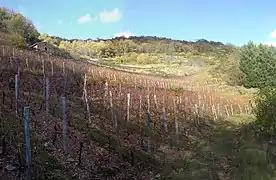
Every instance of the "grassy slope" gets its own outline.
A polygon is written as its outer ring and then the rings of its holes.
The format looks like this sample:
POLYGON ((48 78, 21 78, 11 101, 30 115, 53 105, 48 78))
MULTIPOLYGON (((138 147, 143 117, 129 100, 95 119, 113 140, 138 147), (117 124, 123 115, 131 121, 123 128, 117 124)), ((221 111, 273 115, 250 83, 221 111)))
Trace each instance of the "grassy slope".
POLYGON ((195 91, 208 87, 208 91, 216 91, 217 95, 225 97, 236 95, 241 96, 247 98, 252 98, 254 94, 255 90, 250 90, 240 86, 230 86, 225 82, 222 79, 213 77, 210 71, 217 65, 209 65, 208 62, 212 61, 212 63, 218 63, 205 57, 199 59, 205 59, 204 65, 200 65, 197 59, 190 59, 182 58, 182 60, 167 62, 151 64, 124 63, 119 63, 112 59, 103 59, 99 60, 93 59, 92 62, 104 67, 113 69, 118 70, 122 70, 128 72, 153 76, 169 78, 192 83, 196 82, 196 86, 192 88, 195 91), (204 84, 208 81, 208 85, 204 84))
MULTIPOLYGON (((160 172, 160 179, 216 179, 217 175, 221 179, 246 179, 257 180, 262 179, 269 180, 276 179, 274 168, 276 162, 267 163, 267 152, 265 142, 256 140, 249 125, 241 123, 241 121, 251 122, 253 117, 241 116, 213 123, 208 126, 193 127, 192 129, 187 129, 186 136, 189 138, 177 143, 173 142, 166 144, 160 144, 161 151, 166 154, 166 158, 159 162, 157 162, 140 152, 134 154, 141 159, 146 164, 141 164, 146 168, 149 166, 159 166, 163 168, 160 172)), ((47 118, 47 124, 43 123, 43 111, 32 117, 32 119, 39 119, 37 126, 39 131, 32 133, 33 143, 36 142, 37 152, 36 158, 34 158, 38 164, 37 168, 42 170, 48 177, 59 179, 63 178, 65 179, 74 178, 74 173, 79 174, 87 172, 80 167, 75 166, 74 163, 66 161, 61 153, 52 152, 45 149, 44 144, 52 141, 52 136, 51 132, 53 128, 52 122, 59 121, 54 115, 47 118), (50 118, 51 122, 48 122, 50 118)), ((75 104, 72 108, 76 109, 70 116, 71 127, 75 129, 76 133, 80 132, 85 133, 88 138, 87 140, 91 142, 93 146, 86 146, 91 148, 86 150, 83 157, 88 160, 83 162, 85 165, 94 164, 95 158, 99 161, 99 157, 109 154, 115 159, 119 157, 115 154, 112 155, 117 146, 114 142, 115 136, 106 135, 107 127, 98 128, 87 127, 83 116, 80 112, 83 107, 78 99, 72 97, 71 104, 75 104), (95 149, 103 151, 90 159, 89 151, 96 153, 95 149), (103 150, 106 148, 111 150, 103 150)), ((19 134, 18 138, 24 143, 24 139, 22 135, 22 123, 12 120, 17 120, 13 113, 14 109, 10 109, 8 99, 5 104, 1 104, 1 137, 9 131, 8 139, 12 138, 14 133, 19 134), (11 122, 15 122, 14 126, 11 122)), ((42 98, 38 93, 32 101, 34 103, 40 104, 42 98)), ((124 130, 133 132, 130 126, 126 126, 124 130)), ((7 147, 16 150, 16 147, 12 147, 11 143, 7 143, 7 147)), ((127 160, 119 160, 120 158, 113 163, 122 163, 127 160)), ((93 109, 103 109, 99 105, 93 109)), ((106 123, 108 125, 108 120, 100 119, 106 123)), ((63 146, 57 145, 58 150, 63 146)), ((25 98, 30 98, 27 93, 25 98)), ((126 152, 121 149, 120 153, 126 152)), ((29 71, 29 76, 33 73, 29 71)), ((96 124, 96 126, 101 126, 101 124, 96 124)), ((94 119, 98 117, 93 115, 94 119)), ((95 172, 96 174, 101 172, 95 172)), ((10 151, 8 152, 14 154, 10 151)))

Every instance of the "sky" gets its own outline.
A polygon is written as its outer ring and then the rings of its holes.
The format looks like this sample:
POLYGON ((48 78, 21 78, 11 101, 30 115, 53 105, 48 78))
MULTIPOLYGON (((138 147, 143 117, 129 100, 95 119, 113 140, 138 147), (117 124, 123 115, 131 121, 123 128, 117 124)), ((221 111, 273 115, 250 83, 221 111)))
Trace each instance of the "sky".
POLYGON ((23 0, 0 0, 0 6, 7 7, 21 13, 33 22, 39 32, 71 39, 72 38, 85 39, 89 38, 93 39, 100 38, 110 38, 123 35, 127 37, 132 35, 139 36, 143 35, 148 36, 158 36, 176 39, 192 41, 199 39, 205 39, 238 45, 242 45, 251 40, 257 43, 271 44, 276 45, 276 0, 270 0, 263 1, 257 0, 229 0, 227 1, 219 0, 120 0, 23 0))

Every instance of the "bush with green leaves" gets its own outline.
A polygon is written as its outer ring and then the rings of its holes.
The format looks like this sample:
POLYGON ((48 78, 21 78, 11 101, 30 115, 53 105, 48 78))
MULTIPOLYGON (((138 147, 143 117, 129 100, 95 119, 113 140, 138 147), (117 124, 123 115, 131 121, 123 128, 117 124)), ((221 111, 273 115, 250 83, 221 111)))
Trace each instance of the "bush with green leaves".
POLYGON ((8 38, 8 39, 11 43, 12 45, 18 48, 22 48, 26 47, 25 40, 25 38, 21 36, 17 35, 10 35, 8 38))
POLYGON ((276 88, 272 88, 266 87, 268 88, 263 88, 259 91, 257 96, 255 100, 256 104, 255 112, 257 120, 256 121, 256 127, 257 131, 263 134, 268 135, 276 135, 276 88))
POLYGON ((261 44, 257 45, 252 42, 249 42, 249 43, 241 48, 240 68, 241 70, 244 74, 244 86, 250 88, 259 88, 272 87, 276 87, 276 51, 275 47, 265 45, 261 44))
POLYGON ((276 50, 274 47, 261 44, 257 45, 250 41, 247 45, 243 46, 241 51, 240 68, 244 75, 244 86, 252 88, 252 87, 260 89, 258 93, 255 100, 256 104, 255 114, 257 119, 256 123, 257 131, 263 134, 272 135, 276 135, 276 72, 276 50))
POLYGON ((19 41, 17 40, 21 41, 24 37, 24 43, 32 44, 38 41, 37 37, 38 39, 39 34, 37 30, 31 21, 22 15, 22 14, 14 12, 13 11, 3 7, 0 7, 0 31, 3 32, 7 33, 12 36, 12 40, 19 41), (21 36, 22 38, 18 37, 21 36))
POLYGON ((239 86, 243 85, 243 81, 244 73, 241 71, 240 66, 240 51, 237 47, 232 53, 224 57, 221 57, 219 62, 217 66, 213 69, 212 74, 219 77, 230 85, 233 86, 239 86))

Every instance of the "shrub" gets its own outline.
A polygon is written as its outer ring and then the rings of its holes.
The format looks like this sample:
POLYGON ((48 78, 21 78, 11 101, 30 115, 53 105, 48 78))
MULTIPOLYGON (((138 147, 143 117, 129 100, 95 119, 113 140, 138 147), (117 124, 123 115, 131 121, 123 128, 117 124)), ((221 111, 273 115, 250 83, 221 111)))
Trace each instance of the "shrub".
POLYGON ((143 54, 139 54, 137 57, 137 63, 142 64, 146 64, 149 59, 149 55, 142 53, 143 54))
POLYGON ((219 76, 226 82, 230 85, 243 85, 243 79, 244 75, 242 71, 240 69, 240 53, 238 50, 234 52, 227 57, 221 59, 218 65, 213 71, 213 73, 217 76, 219 76))
POLYGON ((268 87, 276 87, 276 73, 275 75, 276 67, 276 49, 273 47, 260 44, 261 45, 256 45, 251 42, 246 45, 242 47, 240 62, 240 68, 241 70, 244 74, 244 86, 247 87, 259 88, 268 87))
POLYGON ((19 35, 11 35, 10 37, 9 35, 9 40, 11 43, 13 45, 18 48, 24 48, 25 46, 25 38, 19 35))
POLYGON ((268 135, 276 135, 276 88, 270 88, 266 87, 268 88, 263 88, 259 91, 255 101, 256 103, 255 113, 257 118, 256 125, 257 131, 263 134, 268 135))

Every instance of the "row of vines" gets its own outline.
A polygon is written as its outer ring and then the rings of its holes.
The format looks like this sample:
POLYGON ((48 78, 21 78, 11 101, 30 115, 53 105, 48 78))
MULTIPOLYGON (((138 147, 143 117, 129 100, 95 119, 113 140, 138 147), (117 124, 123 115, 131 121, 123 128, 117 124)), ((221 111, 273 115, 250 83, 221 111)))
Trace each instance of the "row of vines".
MULTIPOLYGON (((197 92, 185 90, 189 85, 188 83, 174 80, 163 80, 158 78, 110 70, 92 65, 88 62, 60 59, 48 55, 15 49, 7 46, 2 46, 1 58, 0 87, 2 94, 2 100, 0 112, 1 117, 9 114, 11 109, 18 117, 22 117, 27 106, 30 110, 30 121, 32 130, 37 131, 37 135, 46 141, 51 142, 51 146, 59 147, 66 154, 71 156, 86 167, 84 171, 90 173, 96 164, 91 163, 96 157, 90 154, 95 154, 95 144, 88 143, 88 139, 95 141, 100 146, 108 146, 110 151, 115 151, 123 158, 125 153, 133 166, 136 161, 142 161, 141 157, 134 153, 141 152, 157 155, 161 159, 166 157, 165 153, 160 151, 160 147, 164 144, 181 144, 188 145, 190 135, 194 135, 207 128, 211 123, 229 116, 240 114, 250 114, 252 110, 251 103, 243 99, 228 99, 216 96, 216 93, 209 90, 197 92), (184 88, 175 92, 175 87, 176 88, 184 88), (48 135, 42 136, 41 131, 48 135)), ((58 157, 62 159, 63 155, 58 157)))

